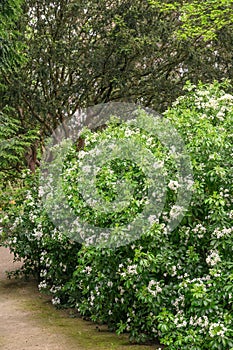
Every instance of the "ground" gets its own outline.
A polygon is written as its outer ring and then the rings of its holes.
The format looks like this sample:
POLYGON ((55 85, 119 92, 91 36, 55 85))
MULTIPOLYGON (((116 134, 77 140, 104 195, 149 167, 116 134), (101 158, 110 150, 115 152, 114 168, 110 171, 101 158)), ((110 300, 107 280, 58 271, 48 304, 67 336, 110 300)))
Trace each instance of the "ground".
POLYGON ((67 311, 57 310, 53 307, 47 297, 39 293, 35 281, 31 281, 27 282, 21 279, 7 279, 5 271, 10 271, 18 267, 19 263, 13 263, 13 257, 6 248, 0 247, 0 349, 5 350, 98 350, 153 350, 157 348, 156 346, 148 346, 130 345, 126 336, 119 337, 113 333, 109 332, 102 325, 98 330, 93 323, 85 321, 79 318, 73 318, 67 311))

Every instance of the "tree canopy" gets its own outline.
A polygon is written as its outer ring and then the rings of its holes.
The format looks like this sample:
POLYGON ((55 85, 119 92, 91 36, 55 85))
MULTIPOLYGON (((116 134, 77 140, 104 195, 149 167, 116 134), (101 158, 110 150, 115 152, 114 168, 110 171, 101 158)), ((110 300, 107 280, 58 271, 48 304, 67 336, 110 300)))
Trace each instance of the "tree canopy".
MULTIPOLYGON (((6 12, 5 18, 11 16, 11 25, 5 20, 5 29, 8 37, 17 37, 13 46, 18 45, 14 53, 20 56, 20 64, 12 63, 10 69, 3 69, 0 81, 2 88, 2 109, 8 106, 13 109, 21 127, 24 131, 39 129, 41 143, 51 133, 57 125, 71 115, 79 108, 111 101, 125 101, 141 104, 162 112, 183 92, 182 88, 188 79, 196 85, 199 80, 210 83, 214 80, 231 79, 233 75, 231 48, 233 34, 231 25, 227 26, 220 25, 214 37, 206 43, 202 38, 190 35, 182 36, 177 35, 182 29, 181 13, 186 7, 187 18, 192 19, 192 7, 196 2, 183 2, 178 12, 179 1, 174 3, 157 1, 122 0, 118 1, 98 0, 87 1, 61 0, 54 1, 48 0, 31 0, 23 2, 20 10, 18 0, 11 0, 4 3, 15 4, 14 10, 6 12)), ((217 21, 217 2, 214 1, 209 14, 205 8, 210 0, 196 7, 195 18, 199 20, 198 12, 203 11, 203 16, 215 15, 217 21)), ((226 14, 230 15, 231 7, 226 5, 226 14)))
MULTIPOLYGON (((26 164, 25 157, 27 151, 36 138, 36 134, 34 130, 29 127, 20 117, 15 104, 10 101, 9 96, 11 93, 11 86, 12 82, 9 77, 17 75, 25 61, 25 56, 20 38, 20 34, 17 27, 17 24, 22 13, 21 5, 23 1, 19 0, 3 0, 0 4, 0 70, 1 74, 0 79, 0 92, 1 96, 0 103, 0 164, 1 162, 0 177, 1 181, 11 178, 15 178, 26 164)), ((14 100, 14 96, 12 96, 12 100, 14 100)))
POLYGON ((149 3, 153 6, 158 8, 162 11, 169 13, 179 13, 181 24, 177 31, 177 36, 181 39, 202 37, 205 41, 217 38, 218 31, 230 26, 232 30, 233 18, 233 0, 209 0, 175 1, 165 1, 149 0, 149 3))
POLYGON ((18 60, 20 60, 20 56, 18 51, 20 46, 20 42, 15 39, 18 33, 16 29, 16 22, 19 18, 21 13, 21 8, 22 0, 2 0, 0 4, 0 69, 1 69, 15 65, 18 60))

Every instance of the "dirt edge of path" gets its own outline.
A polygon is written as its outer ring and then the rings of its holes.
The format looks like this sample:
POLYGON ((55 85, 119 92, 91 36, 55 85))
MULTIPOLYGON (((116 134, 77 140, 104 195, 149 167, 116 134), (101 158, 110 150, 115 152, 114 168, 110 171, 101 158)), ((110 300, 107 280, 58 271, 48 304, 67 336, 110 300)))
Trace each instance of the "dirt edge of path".
POLYGON ((153 350, 158 348, 158 346, 130 345, 126 335, 120 336, 108 331, 105 326, 97 326, 91 322, 85 321, 79 318, 72 317, 68 310, 58 310, 50 303, 50 298, 40 293, 34 280, 26 282, 22 279, 14 279, 8 280, 4 271, 10 271, 20 266, 19 263, 15 264, 12 263, 13 257, 6 248, 0 247, 0 349, 3 350, 97 350, 153 350))

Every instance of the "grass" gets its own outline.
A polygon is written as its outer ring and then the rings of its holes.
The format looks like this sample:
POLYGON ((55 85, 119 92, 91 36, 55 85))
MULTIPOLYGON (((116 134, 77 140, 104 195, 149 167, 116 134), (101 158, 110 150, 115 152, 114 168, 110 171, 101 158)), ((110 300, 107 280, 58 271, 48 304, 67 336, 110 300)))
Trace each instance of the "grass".
POLYGON ((140 345, 130 344, 129 340, 127 335, 121 335, 119 336, 112 332, 108 331, 105 326, 97 326, 93 323, 89 321, 85 321, 81 318, 75 317, 67 310, 57 310, 51 303, 48 297, 39 293, 35 289, 35 287, 30 282, 28 288, 30 288, 29 298, 26 298, 22 305, 26 310, 30 310, 32 312, 33 318, 39 324, 44 327, 48 327, 51 331, 58 332, 69 338, 72 343, 74 343, 83 350, 153 350, 157 349, 160 345, 140 345))

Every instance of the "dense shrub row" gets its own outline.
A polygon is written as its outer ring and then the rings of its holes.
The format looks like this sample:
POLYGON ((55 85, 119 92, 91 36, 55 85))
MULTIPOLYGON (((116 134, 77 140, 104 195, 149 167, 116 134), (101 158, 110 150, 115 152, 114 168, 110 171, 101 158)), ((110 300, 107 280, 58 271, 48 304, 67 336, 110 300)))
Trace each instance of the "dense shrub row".
MULTIPOLYGON (((232 166, 233 161, 232 144, 233 96, 224 92, 224 84, 215 83, 207 86, 200 84, 197 88, 189 83, 186 87, 187 91, 185 96, 179 98, 165 114, 182 136, 191 159, 194 177, 193 192, 191 202, 184 218, 177 228, 171 232, 166 230, 168 215, 169 203, 165 205, 164 210, 159 221, 155 221, 150 230, 130 244, 113 249, 86 246, 71 240, 65 232, 59 232, 44 211, 34 175, 29 184, 25 200, 10 198, 8 203, 2 211, 3 231, 7 237, 6 243, 17 257, 24 259, 23 273, 36 273, 39 277, 39 289, 49 291, 53 294, 52 303, 58 306, 64 305, 76 308, 80 314, 89 317, 94 321, 108 324, 109 328, 119 333, 128 332, 132 340, 141 341, 158 340, 172 350, 185 349, 201 350, 217 349, 228 350, 233 349, 233 248, 232 166)), ((90 133, 86 132, 87 145, 84 151, 89 152, 91 145, 112 134, 126 136, 124 131, 130 127, 124 123, 119 126, 110 126, 102 132, 90 133)), ((144 131, 135 131, 130 132, 141 138, 143 145, 153 151, 155 155, 169 164, 169 160, 164 149, 159 147, 158 140, 146 137, 144 131)), ((179 186, 174 170, 168 169, 168 176, 172 176, 172 181, 167 181, 168 186, 167 201, 173 203, 179 186)), ((72 194, 72 179, 73 173, 66 170, 77 160, 68 159, 64 172, 64 187, 68 194, 72 194)), ((73 196, 70 204, 79 208, 80 198, 73 196)), ((105 169, 99 178, 100 188, 107 175, 105 169)), ((114 196, 114 188, 109 187, 109 197, 114 196)), ((121 162, 116 167, 120 172, 121 162)), ((126 216, 133 213, 126 210, 126 216)), ((106 218, 101 222, 103 226, 106 218)))

